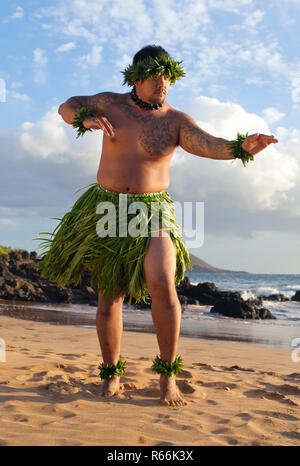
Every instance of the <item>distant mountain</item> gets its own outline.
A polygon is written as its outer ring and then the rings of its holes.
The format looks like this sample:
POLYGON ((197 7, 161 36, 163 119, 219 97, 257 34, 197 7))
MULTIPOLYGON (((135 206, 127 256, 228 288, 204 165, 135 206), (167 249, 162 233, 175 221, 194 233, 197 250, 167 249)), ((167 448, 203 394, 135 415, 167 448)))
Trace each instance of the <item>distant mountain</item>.
POLYGON ((214 273, 246 273, 248 272, 240 271, 234 271, 225 269, 217 268, 209 264, 203 260, 194 255, 190 253, 190 259, 192 263, 193 267, 192 272, 201 273, 209 273, 207 272, 214 273))

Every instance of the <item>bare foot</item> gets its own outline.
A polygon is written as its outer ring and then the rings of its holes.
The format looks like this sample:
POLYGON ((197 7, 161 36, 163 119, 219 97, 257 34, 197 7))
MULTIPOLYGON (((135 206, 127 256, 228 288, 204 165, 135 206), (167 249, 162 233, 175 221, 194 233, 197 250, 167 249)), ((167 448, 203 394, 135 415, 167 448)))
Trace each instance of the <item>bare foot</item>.
POLYGON ((102 396, 112 396, 118 393, 120 389, 120 376, 115 376, 104 380, 100 388, 100 390, 99 394, 102 396))
POLYGON ((160 379, 160 404, 168 406, 182 406, 187 404, 184 399, 183 395, 180 391, 176 384, 175 376, 169 377, 161 374, 160 379))

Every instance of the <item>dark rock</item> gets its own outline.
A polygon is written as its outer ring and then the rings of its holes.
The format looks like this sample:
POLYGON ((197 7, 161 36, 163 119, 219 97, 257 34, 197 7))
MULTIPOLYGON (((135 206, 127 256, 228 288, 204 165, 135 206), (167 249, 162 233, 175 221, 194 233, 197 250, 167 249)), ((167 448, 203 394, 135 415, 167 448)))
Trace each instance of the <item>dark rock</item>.
POLYGON ((259 314, 260 319, 276 319, 276 317, 271 313, 269 309, 263 307, 258 309, 257 310, 257 311, 259 314))
POLYGON ((70 288, 64 288, 56 284, 55 282, 48 281, 40 284, 44 294, 49 302, 60 303, 71 303, 72 301, 71 296, 72 294, 70 288))
POLYGON ((296 301, 300 301, 300 290, 296 291, 295 295, 291 298, 291 300, 296 301))
POLYGON ((0 276, 3 276, 8 273, 8 269, 6 265, 0 263, 0 276))
POLYGON ((241 298, 236 298, 232 299, 228 298, 223 299, 217 302, 212 308, 210 312, 213 313, 218 313, 228 317, 240 318, 245 319, 254 319, 273 318, 271 312, 264 308, 262 308, 262 312, 253 305, 248 303, 250 302, 245 301, 241 298))
POLYGON ((22 261, 22 254, 20 252, 16 251, 11 251, 8 253, 10 261, 15 261, 19 262, 22 261))
POLYGON ((187 304, 190 305, 199 305, 199 301, 197 299, 193 298, 187 298, 187 304))
POLYGON ((265 298, 266 300, 277 301, 289 301, 289 298, 285 297, 283 294, 279 293, 277 294, 272 294, 268 296, 265 298))
POLYGON ((25 260, 30 260, 30 253, 27 251, 25 250, 21 252, 22 259, 25 260))
POLYGON ((260 306, 263 304, 263 297, 261 296, 257 296, 254 298, 249 298, 246 302, 251 305, 260 306))
POLYGON ((9 263, 9 258, 8 254, 0 254, 0 264, 4 265, 8 265, 9 263))
POLYGON ((0 298, 7 299, 42 302, 47 302, 89 304, 97 306, 98 300, 97 286, 90 284, 90 273, 86 268, 84 271, 82 281, 78 286, 70 285, 63 287, 55 282, 46 280, 40 277, 39 265, 42 260, 35 251, 19 250, 21 251, 11 251, 7 254, 0 255, 0 298))
POLYGON ((226 291, 221 291, 215 296, 219 299, 235 299, 240 300, 242 299, 241 294, 240 292, 226 291))
POLYGON ((207 282, 203 283, 200 283, 196 285, 192 285, 190 284, 184 287, 180 292, 183 295, 189 298, 193 298, 197 300, 200 304, 209 305, 213 305, 220 297, 220 293, 218 289, 214 283, 207 282))
POLYGON ((185 295, 192 286, 189 277, 184 277, 183 281, 177 286, 177 292, 180 294, 185 295))
POLYGON ((30 259, 34 261, 36 261, 36 260, 38 257, 38 255, 36 251, 32 251, 31 253, 30 251, 30 259))
POLYGON ((218 313, 225 316, 229 317, 233 317, 245 319, 254 319, 258 318, 258 314, 256 312, 255 308, 242 299, 233 299, 225 298, 215 304, 212 308, 210 312, 213 313, 218 313))
POLYGON ((178 295, 178 298, 182 306, 183 305, 187 305, 188 303, 188 298, 186 296, 182 295, 178 295))

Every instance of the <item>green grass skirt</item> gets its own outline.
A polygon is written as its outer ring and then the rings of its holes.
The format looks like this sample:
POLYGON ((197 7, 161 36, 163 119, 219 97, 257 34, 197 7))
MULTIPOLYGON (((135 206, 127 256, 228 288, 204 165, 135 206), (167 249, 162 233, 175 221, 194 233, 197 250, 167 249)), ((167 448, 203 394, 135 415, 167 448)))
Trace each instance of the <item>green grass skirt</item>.
POLYGON ((176 252, 176 266, 175 283, 176 287, 183 279, 185 270, 192 267, 187 249, 181 235, 181 228, 175 218, 174 205, 167 192, 138 194, 121 194, 106 190, 97 183, 93 183, 83 188, 84 192, 76 201, 70 211, 63 216, 52 233, 42 233, 38 235, 48 235, 47 239, 40 236, 36 240, 42 241, 39 247, 41 251, 42 260, 40 266, 41 277, 54 281, 63 286, 70 284, 78 285, 81 281, 85 266, 91 273, 91 284, 97 286, 98 292, 105 290, 104 298, 108 299, 121 293, 129 296, 129 305, 134 298, 136 303, 145 302, 149 296, 144 273, 144 260, 152 235, 161 230, 168 230, 176 252), (144 207, 134 213, 129 213, 124 216, 124 205, 127 209, 135 202, 142 202, 144 207), (115 236, 99 237, 99 230, 103 231, 103 224, 115 232, 115 236), (112 209, 110 213, 107 209, 99 214, 98 204, 105 201, 111 203, 112 209), (135 237, 131 234, 127 234, 130 224, 136 225, 139 229, 139 235, 135 237), (169 220, 163 223, 162 218, 154 214, 162 204, 164 208, 164 218, 169 220), (99 227, 99 219, 102 223, 102 230, 99 227), (153 222, 156 217, 161 219, 153 222))

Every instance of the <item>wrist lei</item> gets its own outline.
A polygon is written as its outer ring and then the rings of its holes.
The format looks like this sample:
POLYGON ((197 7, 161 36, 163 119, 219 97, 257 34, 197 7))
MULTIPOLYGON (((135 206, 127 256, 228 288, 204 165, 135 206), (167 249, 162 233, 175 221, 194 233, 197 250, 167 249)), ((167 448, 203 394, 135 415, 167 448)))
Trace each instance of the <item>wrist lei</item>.
POLYGON ((120 358, 118 362, 116 365, 112 364, 105 364, 103 363, 97 367, 100 371, 99 376, 102 379, 107 379, 115 376, 119 376, 124 375, 125 371, 126 364, 127 360, 123 361, 120 358))
POLYGON ((134 64, 128 66, 125 70, 120 72, 124 75, 124 80, 123 85, 133 86, 135 82, 140 81, 142 82, 153 77, 153 75, 160 77, 166 75, 169 79, 172 86, 178 78, 179 79, 186 75, 181 65, 182 61, 176 61, 167 55, 163 55, 155 58, 149 57, 134 64))
POLYGON ((90 128, 85 128, 83 124, 83 121, 88 117, 94 117, 96 116, 91 108, 87 107, 81 107, 75 114, 72 123, 71 123, 74 128, 77 128, 77 138, 84 135, 86 131, 92 131, 92 129, 90 128))
POLYGON ((245 168, 247 161, 248 163, 251 159, 253 162, 254 158, 254 155, 247 152, 242 148, 242 145, 244 141, 248 136, 248 132, 244 135, 238 132, 237 134, 237 138, 234 140, 230 141, 227 145, 227 146, 231 151, 232 155, 236 158, 242 159, 241 160, 245 168))
POLYGON ((153 360, 153 364, 151 368, 154 372, 172 377, 173 374, 177 375, 177 374, 181 372, 184 366, 182 363, 182 358, 178 355, 176 355, 175 361, 170 363, 164 360, 163 360, 158 356, 153 360))

